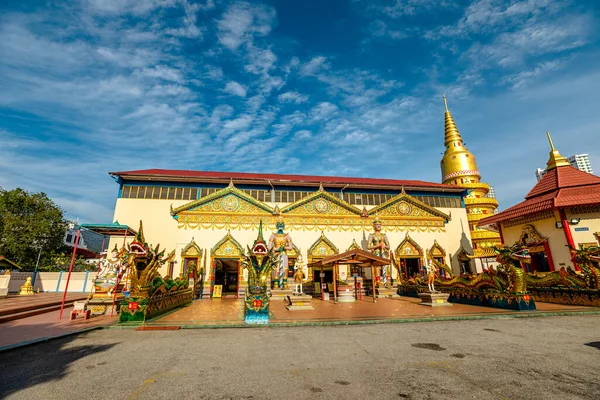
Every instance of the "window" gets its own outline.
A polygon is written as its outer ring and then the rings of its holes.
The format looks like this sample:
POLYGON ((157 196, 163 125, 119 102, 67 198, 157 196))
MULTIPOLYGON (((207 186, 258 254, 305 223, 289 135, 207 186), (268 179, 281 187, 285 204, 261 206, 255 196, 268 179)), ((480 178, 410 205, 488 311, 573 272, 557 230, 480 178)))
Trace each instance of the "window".
POLYGON ((182 199, 183 192, 183 188, 177 188, 176 190, 176 194, 175 199, 182 199))
POLYGON ((160 197, 161 187, 153 187, 152 196, 151 198, 154 199, 159 199, 160 197))
POLYGON ((131 191, 131 187, 129 186, 124 186, 122 192, 122 198, 129 198, 131 191))

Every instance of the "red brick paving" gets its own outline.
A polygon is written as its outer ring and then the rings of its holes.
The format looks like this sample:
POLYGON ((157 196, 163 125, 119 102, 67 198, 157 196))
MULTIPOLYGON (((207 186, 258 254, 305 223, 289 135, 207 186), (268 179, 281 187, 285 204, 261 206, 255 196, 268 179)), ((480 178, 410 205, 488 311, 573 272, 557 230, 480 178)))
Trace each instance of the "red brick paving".
MULTIPOLYGON (((41 293, 37 294, 24 296, 15 295, 11 295, 6 298, 0 300, 0 315, 2 315, 16 312, 23 309, 42 308, 54 304, 62 302, 63 293, 41 293)), ((88 294, 86 293, 67 293, 66 302, 72 302, 76 300, 83 300, 87 298, 88 294)))
MULTIPOLYGON (((276 323, 312 322, 319 321, 346 321, 369 320, 404 319, 413 319, 439 317, 449 317, 518 314, 523 312, 494 308, 473 306, 453 303, 452 307, 428 307, 419 305, 419 299, 404 297, 397 299, 379 299, 373 304, 371 299, 356 301, 352 303, 340 303, 334 304, 333 301, 325 302, 315 298, 312 303, 314 310, 298 311, 290 311, 286 309, 284 302, 273 300, 270 304, 270 321, 276 323)), ((200 300, 187 307, 176 311, 164 317, 151 321, 150 324, 221 325, 232 325, 243 324, 243 301, 232 299, 217 299, 213 300, 200 300)), ((588 311, 593 310, 600 311, 598 308, 544 303, 537 303, 538 312, 588 311)))

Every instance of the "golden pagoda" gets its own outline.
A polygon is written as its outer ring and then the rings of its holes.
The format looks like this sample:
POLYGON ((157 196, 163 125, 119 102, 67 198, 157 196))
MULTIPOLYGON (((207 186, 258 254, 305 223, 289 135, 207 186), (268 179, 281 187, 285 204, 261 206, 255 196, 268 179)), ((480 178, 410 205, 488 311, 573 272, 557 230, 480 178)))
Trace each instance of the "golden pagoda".
POLYGON ((477 227, 478 221, 493 214, 498 205, 497 199, 488 196, 490 189, 489 185, 480 181, 481 176, 477 166, 475 157, 466 148, 447 105, 446 98, 444 94, 445 116, 445 151, 441 161, 442 183, 456 185, 468 189, 468 194, 464 199, 467 212, 468 221, 473 247, 473 258, 495 257, 492 246, 501 244, 501 239, 499 233, 477 227))

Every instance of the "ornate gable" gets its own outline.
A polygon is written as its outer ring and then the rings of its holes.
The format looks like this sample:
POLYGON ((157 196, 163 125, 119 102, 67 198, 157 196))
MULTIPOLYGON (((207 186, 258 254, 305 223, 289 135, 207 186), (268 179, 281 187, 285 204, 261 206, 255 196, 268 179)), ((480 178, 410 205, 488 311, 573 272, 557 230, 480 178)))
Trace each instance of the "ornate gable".
POLYGON ((238 189, 231 182, 229 186, 214 193, 191 202, 171 210, 171 215, 176 219, 180 219, 181 216, 189 215, 208 214, 230 214, 239 213, 247 215, 273 215, 273 209, 267 205, 259 201, 242 191, 238 189))
POLYGON ((388 218, 400 218, 408 220, 428 220, 442 222, 442 226, 452 218, 450 216, 424 203, 409 195, 402 189, 401 193, 382 204, 369 210, 369 215, 376 215, 383 219, 388 218))
POLYGON ((408 233, 407 233, 405 238, 399 245, 396 249, 395 254, 396 258, 417 258, 422 256, 423 254, 422 248, 410 237, 408 233))
POLYGON ((234 239, 229 230, 227 235, 223 238, 212 248, 212 252, 213 256, 221 257, 226 258, 235 258, 243 256, 243 248, 238 241, 234 239))
POLYGON ((340 198, 325 191, 320 187, 318 191, 307 196, 285 207, 280 211, 284 215, 293 215, 312 216, 316 217, 323 216, 361 216, 361 210, 353 206, 340 198))
POLYGON ((308 253, 308 257, 318 258, 322 258, 336 254, 340 253, 338 249, 325 235, 322 231, 320 238, 309 248, 308 253))
POLYGON ((428 254, 431 257, 441 258, 439 257, 445 258, 446 254, 445 250, 441 247, 437 241, 438 240, 434 240, 434 242, 433 246, 429 249, 428 254))
POLYGON ((198 246, 194 240, 194 238, 192 238, 192 240, 182 249, 181 254, 184 257, 201 257, 202 253, 202 251, 199 246, 198 246))
POLYGON ((351 245, 350 245, 346 251, 354 250, 357 249, 362 250, 362 249, 358 244, 354 238, 353 241, 351 245))

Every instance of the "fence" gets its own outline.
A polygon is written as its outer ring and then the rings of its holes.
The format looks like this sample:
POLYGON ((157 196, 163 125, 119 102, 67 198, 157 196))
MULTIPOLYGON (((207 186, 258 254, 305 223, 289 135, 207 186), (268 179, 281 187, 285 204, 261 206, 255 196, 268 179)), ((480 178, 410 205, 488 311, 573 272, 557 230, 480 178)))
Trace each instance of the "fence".
MULTIPOLYGON (((68 271, 62 272, 38 272, 34 285, 34 291, 47 292, 64 292, 68 275, 68 271)), ((92 289, 95 272, 72 272, 69 283, 68 292, 90 292, 92 289)), ((33 272, 11 272, 11 277, 9 285, 9 293, 18 292, 20 288, 25 282, 28 276, 33 278, 33 272)))

